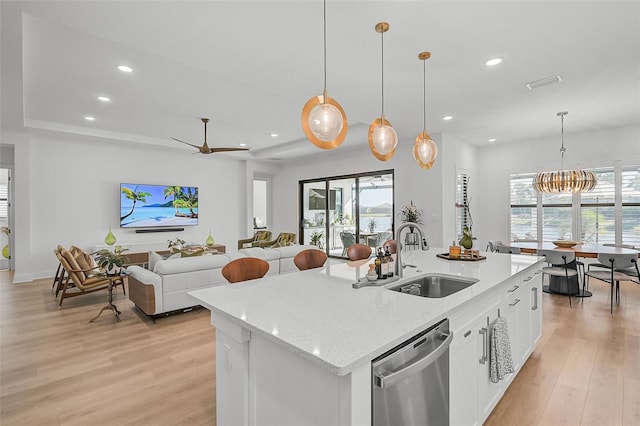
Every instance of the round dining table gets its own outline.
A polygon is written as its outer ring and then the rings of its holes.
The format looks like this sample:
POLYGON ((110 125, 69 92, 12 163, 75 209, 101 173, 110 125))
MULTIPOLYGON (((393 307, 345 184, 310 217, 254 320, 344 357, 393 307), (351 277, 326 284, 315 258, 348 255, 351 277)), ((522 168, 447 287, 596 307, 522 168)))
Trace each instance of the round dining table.
MULTIPOLYGON (((566 250, 575 252, 576 258, 597 258, 599 254, 624 254, 637 253, 640 257, 640 251, 628 248, 598 245, 581 244, 577 244, 571 247, 560 247, 551 242, 520 242, 516 241, 507 244, 512 247, 518 247, 522 253, 536 254, 538 250, 566 250)), ((565 278, 551 276, 549 281, 549 285, 542 288, 544 292, 555 294, 570 294, 579 297, 588 297, 592 296, 591 291, 580 289, 577 276, 570 278, 568 283, 565 278)), ((577 269, 577 263, 574 261, 569 264, 570 268, 577 269)))

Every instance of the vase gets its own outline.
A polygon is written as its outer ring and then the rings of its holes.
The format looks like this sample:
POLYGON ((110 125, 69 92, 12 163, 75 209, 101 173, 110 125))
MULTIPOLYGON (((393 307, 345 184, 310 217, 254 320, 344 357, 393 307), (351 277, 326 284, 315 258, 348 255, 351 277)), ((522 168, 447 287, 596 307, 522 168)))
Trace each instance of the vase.
POLYGON ((209 247, 210 247, 214 245, 214 240, 211 234, 210 230, 209 229, 209 234, 206 240, 205 244, 209 247))
POLYGON ((111 225, 109 225, 109 231, 107 235, 104 240, 105 243, 110 246, 114 245, 116 241, 116 237, 114 235, 111 230, 111 225))

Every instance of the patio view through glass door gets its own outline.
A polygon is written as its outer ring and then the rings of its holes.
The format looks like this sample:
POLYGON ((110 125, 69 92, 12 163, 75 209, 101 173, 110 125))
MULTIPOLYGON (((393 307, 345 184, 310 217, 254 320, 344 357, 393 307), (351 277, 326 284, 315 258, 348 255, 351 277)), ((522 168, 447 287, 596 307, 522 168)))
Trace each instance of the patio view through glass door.
POLYGON ((369 245, 373 248, 382 246, 385 241, 393 238, 393 170, 387 170, 353 175, 322 178, 304 181, 300 181, 300 241, 304 244, 313 244, 323 248, 328 255, 334 257, 346 257, 346 248, 357 242, 369 245))

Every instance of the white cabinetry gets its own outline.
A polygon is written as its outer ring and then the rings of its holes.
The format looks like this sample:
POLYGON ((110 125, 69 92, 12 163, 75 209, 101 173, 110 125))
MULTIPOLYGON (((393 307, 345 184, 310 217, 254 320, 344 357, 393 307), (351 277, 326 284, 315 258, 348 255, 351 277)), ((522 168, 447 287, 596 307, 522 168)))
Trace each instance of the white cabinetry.
POLYGON ((450 425, 478 425, 484 422, 496 405, 515 376, 511 374, 497 383, 493 383, 490 378, 489 343, 491 328, 499 316, 504 316, 507 320, 514 367, 516 374, 530 355, 540 335, 541 327, 541 276, 535 269, 515 276, 496 288, 489 298, 477 301, 451 316, 455 336, 450 349, 450 425), (468 312, 476 312, 471 317, 468 312))

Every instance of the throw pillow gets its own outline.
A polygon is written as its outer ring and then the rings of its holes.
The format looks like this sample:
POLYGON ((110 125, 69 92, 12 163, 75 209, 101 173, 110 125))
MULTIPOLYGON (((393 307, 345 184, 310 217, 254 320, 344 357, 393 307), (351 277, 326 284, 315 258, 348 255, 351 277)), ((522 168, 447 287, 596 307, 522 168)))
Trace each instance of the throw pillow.
MULTIPOLYGON (((161 255, 153 251, 149 251, 148 260, 148 269, 153 272, 155 272, 155 268, 157 263, 158 262, 166 259, 161 255)), ((181 257, 180 253, 175 253, 167 258, 167 259, 171 259, 180 258, 181 257)))

